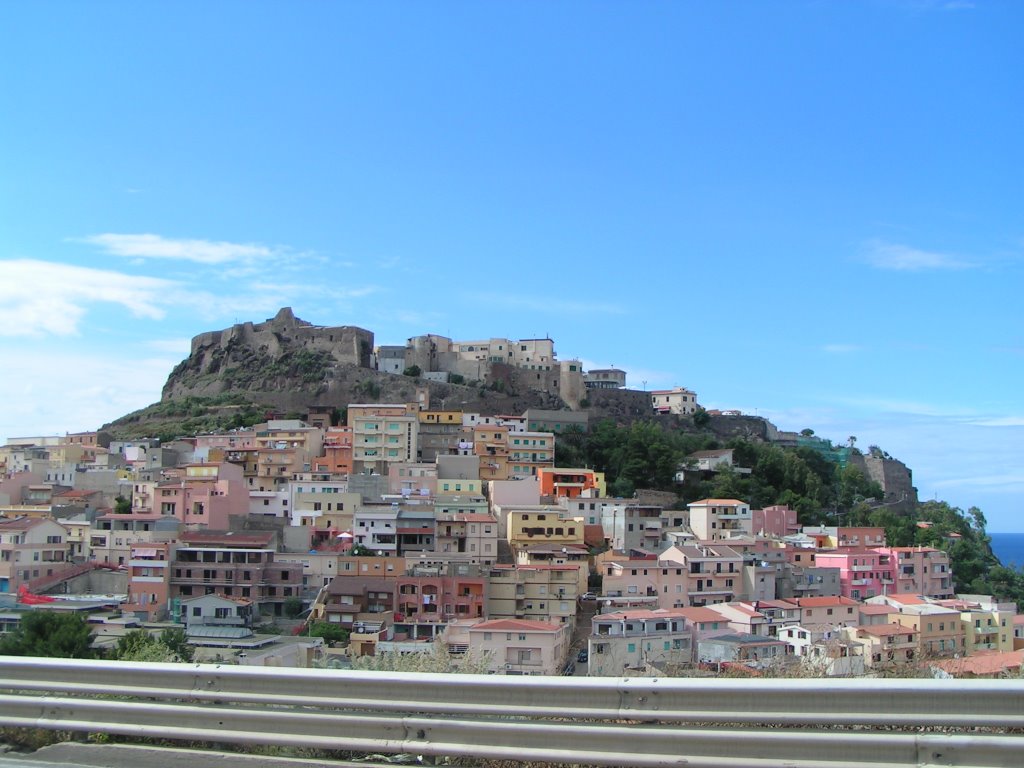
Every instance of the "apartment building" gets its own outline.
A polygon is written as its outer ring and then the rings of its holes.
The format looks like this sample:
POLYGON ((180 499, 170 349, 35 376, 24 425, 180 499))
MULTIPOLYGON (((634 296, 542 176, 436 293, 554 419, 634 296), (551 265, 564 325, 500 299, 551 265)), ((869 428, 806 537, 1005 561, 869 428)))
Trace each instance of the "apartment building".
POLYGON ((354 514, 352 529, 355 543, 381 556, 398 556, 398 517, 402 506, 398 503, 384 503, 382 504, 361 504, 354 514))
POLYGON ((488 659, 490 673, 512 675, 558 675, 568 655, 571 639, 571 629, 565 624, 536 620, 496 618, 469 627, 469 651, 480 658, 488 659))
POLYGON ((813 596, 795 598, 790 601, 796 604, 801 609, 801 619, 800 624, 805 626, 826 625, 832 627, 840 626, 851 627, 861 624, 860 603, 850 598, 843 596, 813 596))
POLYGON ((419 421, 413 410, 403 404, 350 404, 347 411, 348 425, 353 431, 353 472, 386 475, 388 465, 392 463, 417 461, 419 421))
POLYGON ((492 618, 507 618, 549 622, 574 626, 578 593, 578 568, 574 565, 498 565, 492 566, 489 572, 490 584, 487 613, 492 618))
POLYGON ((703 499, 686 505, 689 511, 690 528, 700 541, 717 541, 727 539, 734 535, 752 535, 752 517, 749 504, 735 499, 703 499))
POLYGON ((540 468, 553 468, 555 455, 555 435, 550 432, 532 432, 525 431, 509 434, 507 438, 509 477, 503 479, 520 479, 535 476, 540 468))
POLYGON ((371 635, 386 630, 393 631, 395 608, 395 596, 394 592, 397 574, 389 578, 362 575, 334 579, 323 592, 323 601, 318 610, 317 618, 354 631, 368 628, 371 635))
POLYGON ((881 549, 851 548, 841 550, 817 552, 815 562, 818 567, 839 568, 840 594, 855 600, 866 600, 876 596, 895 592, 894 565, 892 555, 881 549))
POLYGON ((539 544, 518 549, 515 553, 517 565, 574 565, 578 570, 577 583, 578 593, 582 595, 588 591, 590 568, 589 564, 590 558, 589 550, 583 546, 539 544))
POLYGON ((897 609, 898 613, 891 616, 891 620, 914 631, 919 650, 930 657, 951 655, 955 653, 966 653, 966 630, 961 621, 960 611, 956 608, 942 606, 916 595, 904 594, 897 594, 872 598, 867 602, 879 605, 886 605, 897 609))
POLYGON ((487 565, 495 564, 497 558, 498 525, 495 518, 490 515, 472 511, 463 511, 453 504, 443 506, 437 505, 435 520, 435 544, 432 551, 441 555, 463 555, 469 562, 487 565))
POLYGON ((415 565, 395 578, 395 634, 397 639, 433 639, 443 633, 444 626, 450 621, 485 617, 489 581, 487 577, 479 568, 440 567, 415 565))
POLYGON ((974 596, 962 595, 954 599, 936 601, 942 607, 960 610, 961 623, 964 630, 965 653, 974 654, 984 651, 995 651, 1004 652, 1014 650, 1014 623, 1017 613, 1016 604, 997 601, 988 596, 974 596))
POLYGON ((863 647, 863 657, 868 668, 873 668, 906 663, 913 661, 918 651, 919 642, 916 631, 912 628, 897 623, 851 627, 843 629, 844 633, 849 639, 860 643, 863 647))
POLYGON ((604 474, 591 469, 579 468, 542 467, 538 469, 536 476, 539 478, 541 496, 557 498, 563 497, 576 498, 587 491, 592 490, 596 496, 606 496, 606 486, 604 474))
POLYGON ((434 462, 438 456, 457 455, 463 438, 463 413, 459 411, 443 411, 423 410, 416 414, 419 421, 419 439, 417 453, 417 462, 434 462))
POLYGON ((323 443, 323 431, 297 420, 272 420, 256 429, 255 444, 257 459, 257 482, 261 491, 279 489, 296 473, 312 471, 314 459, 320 456, 323 443))
POLYGON ((322 456, 312 458, 313 471, 341 475, 352 474, 353 467, 354 430, 347 426, 336 426, 327 428, 324 434, 322 449, 322 456))
POLYGON ((618 676, 633 673, 671 672, 672 668, 692 663, 695 647, 694 629, 682 610, 657 609, 653 610, 632 610, 594 615, 592 622, 592 630, 588 640, 588 676, 618 676))
POLYGON ((511 479, 509 442, 509 430, 508 426, 484 425, 475 425, 468 436, 472 446, 473 454, 480 457, 480 479, 486 481, 511 479))
POLYGON ((121 515, 111 513, 96 518, 89 531, 88 549, 91 560, 122 566, 127 564, 131 558, 131 550, 133 546, 140 545, 148 546, 157 542, 173 540, 182 528, 182 522, 174 517, 164 517, 157 514, 131 514, 121 515))
POLYGON ((731 630, 744 634, 759 635, 770 637, 776 637, 782 628, 797 624, 801 621, 802 615, 801 609, 794 603, 782 600, 755 600, 713 604, 707 608, 720 614, 727 623, 731 630))
POLYGON ((66 564, 66 529, 51 519, 18 517, 11 519, 0 519, 0 592, 17 592, 19 587, 36 578, 49 575, 66 564))
POLYGON ((351 530, 354 513, 361 503, 361 495, 350 491, 348 478, 330 473, 307 472, 295 474, 284 488, 288 495, 287 506, 291 526, 308 526, 322 530, 334 528, 340 531, 351 530))
POLYGON ((774 505, 759 509, 751 510, 751 529, 754 534, 778 539, 798 533, 800 529, 796 510, 792 509, 785 505, 774 505))
POLYGON ((584 526, 583 519, 570 517, 559 511, 513 510, 508 513, 506 521, 507 539, 514 552, 519 549, 536 545, 571 546, 582 546, 584 542, 584 526))
POLYGON ((692 546, 680 546, 671 548, 661 555, 661 559, 670 559, 681 564, 688 575, 688 601, 690 606, 706 606, 714 603, 729 602, 742 594, 742 577, 743 557, 738 552, 720 544, 702 544, 692 546))
POLYGON ((388 489, 390 494, 397 495, 408 498, 430 499, 437 494, 437 466, 435 462, 398 462, 388 465, 388 489))
POLYGON ((171 564, 170 589, 172 615, 180 617, 180 599, 206 594, 217 593, 230 597, 242 597, 252 601, 257 612, 281 615, 284 602, 287 598, 300 595, 302 583, 302 565, 276 562, 273 532, 204 531, 183 533, 171 564))
POLYGON ((139 481, 133 485, 143 497, 134 505, 132 514, 142 518, 152 514, 176 518, 187 526, 228 529, 231 517, 247 515, 249 507, 248 489, 242 468, 232 463, 191 464, 181 468, 162 470, 162 479, 154 483, 139 481))
POLYGON ((929 547, 890 547, 883 550, 892 559, 895 575, 895 592, 922 595, 934 598, 950 598, 954 597, 953 586, 953 576, 948 553, 929 547))

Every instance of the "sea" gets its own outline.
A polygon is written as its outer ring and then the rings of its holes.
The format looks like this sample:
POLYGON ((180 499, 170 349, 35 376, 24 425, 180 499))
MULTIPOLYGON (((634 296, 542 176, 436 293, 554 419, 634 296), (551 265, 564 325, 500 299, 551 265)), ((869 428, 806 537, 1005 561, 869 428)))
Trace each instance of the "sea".
POLYGON ((1019 568, 1024 566, 1024 533, 1016 532, 1014 533, 990 533, 992 551, 1004 566, 1014 565, 1019 568))

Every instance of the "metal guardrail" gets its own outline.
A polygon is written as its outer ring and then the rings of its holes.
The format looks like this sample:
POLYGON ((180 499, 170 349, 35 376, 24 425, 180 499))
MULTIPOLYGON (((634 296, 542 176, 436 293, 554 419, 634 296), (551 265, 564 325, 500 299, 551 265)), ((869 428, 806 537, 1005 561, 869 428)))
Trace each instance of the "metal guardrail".
POLYGON ((1020 768, 1024 760, 1024 680, 883 680, 627 678, 553 678, 395 673, 0 657, 0 724, 188 740, 311 747, 340 750, 576 763, 590 765, 685 766, 689 768, 851 766, 855 768, 945 765, 1020 768))

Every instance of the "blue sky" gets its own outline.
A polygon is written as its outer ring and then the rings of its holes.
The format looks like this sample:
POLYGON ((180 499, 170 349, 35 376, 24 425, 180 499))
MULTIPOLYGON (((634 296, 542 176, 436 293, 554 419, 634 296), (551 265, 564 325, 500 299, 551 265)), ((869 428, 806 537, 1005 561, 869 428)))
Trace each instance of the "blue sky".
POLYGON ((1024 530, 1024 316, 1020 308, 1024 254, 1024 6, 1016 1, 865 0, 861 2, 169 3, 8 3, 0 6, 0 103, 0 438, 88 429, 157 399, 166 375, 198 332, 271 316, 282 305, 317 324, 358 324, 387 344, 429 331, 459 338, 553 336, 560 356, 626 368, 634 388, 682 385, 696 390, 703 405, 759 413, 785 429, 809 428, 834 440, 879 445, 912 467, 921 496, 982 507, 993 531, 1024 530))

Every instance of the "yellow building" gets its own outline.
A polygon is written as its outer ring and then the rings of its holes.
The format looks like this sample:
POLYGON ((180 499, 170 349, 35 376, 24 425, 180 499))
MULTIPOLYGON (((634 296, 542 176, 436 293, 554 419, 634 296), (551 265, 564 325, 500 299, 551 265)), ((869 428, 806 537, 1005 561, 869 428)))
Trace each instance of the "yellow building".
POLYGON ((353 471, 359 473, 388 474, 387 464, 399 462, 413 462, 417 460, 419 429, 419 419, 410 406, 395 404, 350 404, 347 410, 348 424, 353 430, 353 471))
POLYGON ((463 421, 463 411, 437 411, 429 410, 427 411, 418 411, 417 416, 420 424, 441 425, 450 425, 461 426, 463 421))
POLYGON ((549 511, 510 511, 506 520, 507 539, 514 550, 537 545, 570 546, 584 546, 584 518, 571 516, 549 511))
POLYGON ((509 455, 509 427, 493 425, 478 425, 472 428, 472 441, 474 454, 480 457, 480 465, 479 472, 481 480, 510 480, 509 455))
POLYGON ((986 596, 966 597, 941 602, 942 606, 960 611, 960 619, 964 635, 964 654, 972 654, 982 651, 997 651, 1002 652, 1014 650, 1014 620, 1016 613, 1013 603, 999 603, 986 596))
POLYGON ((578 566, 572 564, 560 565, 534 565, 526 566, 496 565, 489 570, 490 584, 487 606, 487 614, 491 619, 504 618, 515 618, 569 625, 571 631, 575 623, 578 589, 578 566))

